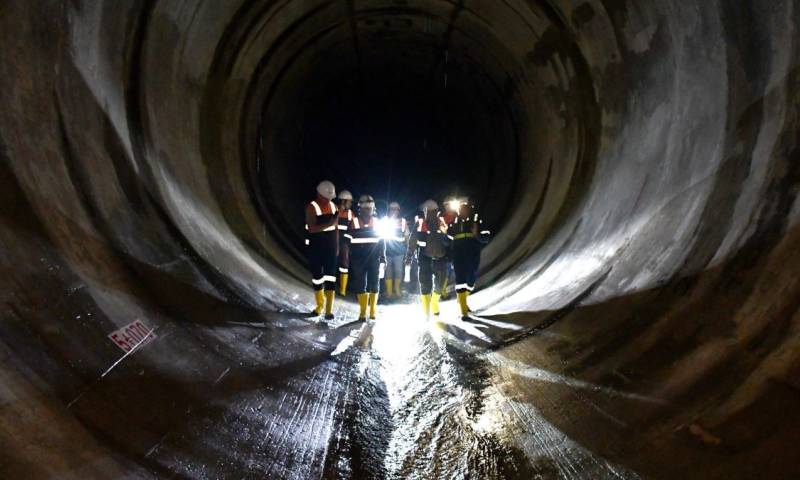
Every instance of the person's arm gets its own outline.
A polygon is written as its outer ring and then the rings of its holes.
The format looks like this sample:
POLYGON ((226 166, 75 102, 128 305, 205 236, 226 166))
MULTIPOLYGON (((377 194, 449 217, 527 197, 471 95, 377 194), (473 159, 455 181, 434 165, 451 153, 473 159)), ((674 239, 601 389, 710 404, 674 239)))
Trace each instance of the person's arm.
POLYGON ((340 248, 343 248, 340 244, 340 236, 337 228, 335 232, 335 238, 336 250, 335 248, 336 253, 336 257, 338 258, 340 254, 340 248))
POLYGON ((352 233, 355 229, 352 220, 348 223, 348 229, 343 237, 342 254, 342 258, 345 268, 349 268, 349 257, 352 235, 352 233))
POLYGON ((408 241, 408 245, 406 250, 405 261, 405 265, 409 265, 412 263, 416 248, 417 248, 417 234, 411 234, 408 241))
POLYGON ((341 257, 344 268, 349 268, 349 261, 350 243, 349 238, 345 237, 341 246, 340 245, 341 251, 341 257))
POLYGON ((445 218, 439 217, 439 232, 445 234, 449 233, 448 232, 448 226, 444 219, 445 218))
POLYGON ((308 226, 310 233, 317 233, 321 232, 330 227, 338 223, 338 216, 334 215, 330 220, 324 223, 317 224, 317 218, 313 207, 309 205, 306 208, 305 213, 306 223, 308 226))

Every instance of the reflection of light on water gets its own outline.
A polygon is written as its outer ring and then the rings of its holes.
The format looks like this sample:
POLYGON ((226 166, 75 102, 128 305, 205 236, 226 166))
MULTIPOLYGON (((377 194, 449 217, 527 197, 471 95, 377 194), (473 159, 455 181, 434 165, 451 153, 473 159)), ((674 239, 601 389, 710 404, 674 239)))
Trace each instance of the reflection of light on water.
POLYGON ((619 397, 655 404, 666 404, 664 400, 639 394, 622 391, 559 374, 542 369, 503 357, 499 355, 492 355, 491 358, 495 364, 525 378, 532 380, 566 386, 575 389, 586 390, 599 393, 603 393, 610 396, 619 397))
POLYGON ((643 401, 653 401, 644 397, 611 390, 506 359, 494 353, 480 353, 453 336, 453 327, 481 335, 481 328, 459 321, 455 305, 443 304, 441 319, 424 319, 418 304, 383 307, 371 333, 373 358, 379 361, 377 374, 385 386, 391 429, 383 456, 386 470, 390 478, 460 478, 472 476, 478 478, 499 478, 498 462, 507 461, 505 445, 514 447, 531 461, 548 460, 563 478, 636 478, 635 474, 612 464, 588 450, 548 421, 538 408, 529 381, 543 382, 643 401))
POLYGON ((395 305, 384 309, 374 327, 372 349, 380 360, 379 375, 385 385, 393 428, 389 440, 384 462, 390 477, 405 478, 430 478, 431 469, 454 478, 462 477, 473 468, 470 463, 476 443, 483 445, 483 438, 499 432, 503 427, 497 414, 499 406, 494 403, 495 394, 479 411, 470 410, 468 404, 477 392, 471 391, 468 367, 460 364, 452 354, 447 329, 460 322, 456 305, 442 303, 442 315, 438 318, 424 319, 419 305, 395 305))
POLYGON ((421 317, 419 305, 396 305, 384 308, 373 330, 373 340, 372 347, 381 360, 380 374, 386 385, 390 401, 390 408, 394 413, 401 399, 400 391, 403 385, 408 382, 407 376, 413 368, 414 359, 420 355, 420 337, 423 333, 426 322, 421 317))

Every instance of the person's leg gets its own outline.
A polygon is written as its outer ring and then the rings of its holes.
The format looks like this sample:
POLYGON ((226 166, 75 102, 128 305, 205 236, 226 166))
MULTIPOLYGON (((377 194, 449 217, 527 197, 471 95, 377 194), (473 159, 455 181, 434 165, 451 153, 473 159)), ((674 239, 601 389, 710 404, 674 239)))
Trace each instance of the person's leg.
POLYGON ((324 272, 325 304, 325 309, 326 319, 332 319, 333 315, 332 311, 334 302, 338 272, 338 258, 334 249, 325 253, 323 268, 324 272))
POLYGON ((308 248, 308 257, 309 268, 311 275, 312 289, 313 287, 316 306, 313 312, 316 316, 322 314, 324 309, 324 275, 320 252, 312 244, 308 248))
POLYGON ((341 266, 339 268, 339 279, 340 293, 342 296, 346 295, 349 277, 349 268, 341 266))
POLYGON ((453 267, 455 275, 455 286, 457 298, 462 316, 468 315, 468 308, 466 303, 468 288, 467 281, 468 277, 468 273, 471 267, 469 263, 469 258, 463 254, 461 246, 459 245, 454 249, 453 262, 453 267))
POLYGON ((393 275, 395 291, 395 296, 400 297, 401 295, 401 286, 403 274, 404 267, 403 256, 399 255, 394 257, 390 261, 390 263, 393 263, 393 275))
MULTIPOLYGON (((473 245, 470 258, 470 266, 466 283, 468 288, 466 294, 466 298, 473 292, 477 279, 480 263, 481 246, 476 241, 473 245)), ((468 307, 467 307, 468 311, 472 310, 468 307)))
POLYGON ((393 278, 386 276, 385 281, 385 287, 384 291, 385 293, 385 297, 390 300, 393 294, 394 282, 393 278))
POLYGON ((366 285, 367 281, 366 276, 366 270, 364 267, 364 262, 360 260, 356 261, 351 259, 350 272, 352 281, 351 286, 352 290, 356 293, 359 305, 359 319, 362 320, 366 319, 368 300, 368 294, 366 290, 366 285))
POLYGON ((449 282, 450 273, 451 267, 448 267, 444 276, 441 288, 436 290, 440 292, 440 295, 446 299, 447 297, 447 292, 446 292, 449 282))
POLYGON ((390 299, 393 293, 393 279, 394 281, 393 270, 392 257, 387 256, 384 274, 384 285, 381 289, 381 291, 387 299, 390 299))
POLYGON ((438 259, 433 261, 433 290, 431 298, 431 309, 434 315, 439 315, 439 299, 441 296, 440 292, 443 290, 445 281, 449 273, 450 263, 446 258, 444 259, 438 259))
POLYGON ((379 270, 380 266, 379 259, 376 257, 369 260, 367 271, 367 291, 369 294, 369 319, 376 319, 376 311, 379 287, 379 270))
POLYGON ((419 279, 421 299, 423 310, 426 315, 429 315, 430 307, 431 295, 433 287, 433 280, 432 259, 424 256, 420 256, 418 261, 419 267, 419 279))

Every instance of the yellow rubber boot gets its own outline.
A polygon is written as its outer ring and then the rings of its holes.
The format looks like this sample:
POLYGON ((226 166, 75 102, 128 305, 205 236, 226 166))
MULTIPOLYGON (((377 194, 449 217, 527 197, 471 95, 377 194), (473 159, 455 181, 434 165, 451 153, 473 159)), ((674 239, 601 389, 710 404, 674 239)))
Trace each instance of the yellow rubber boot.
POLYGON ((361 293, 363 294, 358 294, 358 300, 360 311, 359 316, 359 320, 366 319, 366 314, 369 294, 365 293, 361 293))
POLYGON ((401 297, 402 293, 401 292, 401 283, 402 283, 400 278, 396 279, 395 280, 395 294, 398 298, 401 297))
POLYGON ((457 297, 461 312, 462 316, 467 316, 469 312, 469 309, 467 304, 467 300, 468 292, 457 292, 457 297))
POLYGON ((431 308, 433 315, 439 315, 440 311, 439 310, 439 300, 441 296, 437 293, 433 293, 431 297, 431 308))
POLYGON ((314 312, 317 316, 318 315, 322 314, 324 307, 324 292, 321 290, 315 290, 314 293, 316 305, 316 309, 315 307, 314 312))
POLYGON ((345 296, 347 291, 347 287, 349 278, 349 274, 347 273, 340 273, 339 277, 340 285, 340 295, 345 296))
POLYGON ((387 299, 392 297, 393 287, 393 280, 391 279, 387 279, 385 280, 386 286, 386 295, 387 299))
POLYGON ((421 294, 421 301, 423 309, 425 316, 428 316, 430 312, 431 294, 426 294, 428 295, 423 294, 422 296, 421 294))
POLYGON ((375 319, 376 317, 376 309, 378 297, 378 293, 370 293, 369 296, 370 319, 375 319))
POLYGON ((332 312, 335 295, 335 290, 325 290, 325 297, 326 300, 325 305, 325 312, 327 318, 333 315, 332 312))

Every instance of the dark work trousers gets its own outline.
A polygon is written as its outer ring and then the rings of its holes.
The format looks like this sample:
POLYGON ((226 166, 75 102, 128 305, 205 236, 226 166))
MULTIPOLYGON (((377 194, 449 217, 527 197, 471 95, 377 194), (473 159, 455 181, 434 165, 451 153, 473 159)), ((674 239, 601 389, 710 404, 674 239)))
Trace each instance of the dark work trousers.
POLYGON ((338 278, 338 257, 335 242, 325 241, 315 241, 312 234, 311 244, 307 247, 307 257, 312 278, 312 282, 314 290, 335 290, 335 286, 338 278))
POLYGON ((473 238, 459 239, 454 241, 452 253, 456 283, 455 287, 457 292, 473 291, 480 262, 481 245, 473 238))
POLYGON ((395 255, 393 256, 388 256, 387 260, 385 276, 386 279, 402 279, 404 275, 404 259, 403 255, 395 255))
POLYGON ((351 256, 349 272, 350 278, 349 282, 356 294, 369 293, 379 293, 379 280, 380 256, 373 254, 361 256, 351 256))
POLYGON ((418 255, 420 292, 423 295, 429 295, 434 290, 440 293, 444 285, 445 279, 448 273, 449 261, 447 258, 433 259, 421 253, 418 255))

